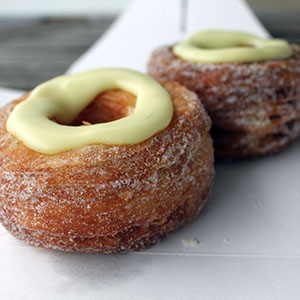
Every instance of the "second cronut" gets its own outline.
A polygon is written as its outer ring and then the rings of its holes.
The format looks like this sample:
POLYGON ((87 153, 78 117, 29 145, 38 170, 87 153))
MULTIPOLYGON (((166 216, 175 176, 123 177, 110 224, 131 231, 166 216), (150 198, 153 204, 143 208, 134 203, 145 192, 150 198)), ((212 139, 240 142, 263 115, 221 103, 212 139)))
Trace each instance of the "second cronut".
POLYGON ((279 151, 300 135, 300 46, 292 45, 294 56, 288 59, 249 63, 234 63, 210 64, 185 61, 175 56, 171 46, 164 46, 154 51, 148 65, 148 73, 155 78, 165 78, 179 82, 196 93, 203 103, 212 120, 213 126, 212 133, 217 157, 238 157, 259 156, 279 151))

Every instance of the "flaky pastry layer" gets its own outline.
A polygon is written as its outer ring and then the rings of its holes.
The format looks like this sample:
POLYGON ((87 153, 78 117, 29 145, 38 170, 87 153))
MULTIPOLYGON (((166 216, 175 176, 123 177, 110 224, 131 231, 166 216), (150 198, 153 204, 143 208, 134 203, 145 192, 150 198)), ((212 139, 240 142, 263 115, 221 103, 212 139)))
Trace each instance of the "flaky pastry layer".
MULTIPOLYGON (((211 188, 214 171, 213 166, 213 151, 212 142, 209 132, 211 124, 210 120, 196 95, 177 83, 168 81, 160 81, 170 94, 174 105, 173 119, 168 127, 151 138, 140 144, 111 146, 102 144, 90 145, 55 155, 46 155, 33 151, 25 146, 17 139, 6 131, 5 122, 10 112, 21 99, 9 103, 0 110, 0 219, 4 226, 13 234, 31 245, 65 251, 92 252, 116 252, 142 249, 154 243, 161 237, 172 232, 179 226, 195 218, 206 201, 211 188)), ((90 108, 74 121, 74 126, 84 117, 86 126, 90 123, 97 121, 97 117, 90 115, 97 111, 97 100, 111 106, 110 98, 118 101, 116 112, 103 121, 109 121, 131 113, 134 100, 126 92, 112 90, 99 95, 90 108)))
POLYGON ((254 63, 234 63, 212 64, 197 63, 185 61, 175 56, 172 51, 172 47, 168 46, 161 47, 153 52, 148 65, 148 73, 155 78, 164 78, 177 81, 196 93, 203 103, 212 120, 213 127, 218 133, 218 139, 224 131, 224 137, 221 142, 215 142, 216 153, 217 157, 234 157, 257 156, 277 152, 294 140, 300 133, 299 126, 295 126, 288 132, 281 128, 296 122, 300 117, 300 45, 292 45, 294 56, 284 60, 272 60, 254 63), (268 145, 262 145, 261 141, 265 138, 271 139, 271 136, 279 132, 268 145), (228 133, 235 138, 228 138, 228 133), (279 141, 281 135, 283 140, 279 141), (250 144, 245 143, 247 139, 250 144))

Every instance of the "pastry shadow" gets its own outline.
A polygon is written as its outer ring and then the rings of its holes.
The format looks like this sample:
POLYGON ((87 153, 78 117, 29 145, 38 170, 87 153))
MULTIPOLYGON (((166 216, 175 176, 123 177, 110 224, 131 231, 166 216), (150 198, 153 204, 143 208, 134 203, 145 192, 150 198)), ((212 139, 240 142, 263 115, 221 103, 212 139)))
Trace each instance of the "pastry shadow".
POLYGON ((78 295, 84 295, 88 291, 100 292, 106 289, 110 289, 114 286, 120 286, 125 284, 129 281, 144 273, 145 265, 147 265, 152 258, 148 256, 144 257, 128 254, 97 254, 73 253, 55 252, 49 259, 52 266, 57 274, 66 279, 59 283, 56 290, 59 295, 65 296, 77 294, 78 295))
MULTIPOLYGON (((279 152, 260 157, 256 157, 235 159, 216 159, 215 164, 215 168, 216 172, 212 191, 207 203, 200 213, 199 218, 202 216, 210 215, 214 209, 219 209, 222 204, 222 208, 230 207, 237 207, 237 205, 241 208, 243 207, 242 203, 246 203, 245 212, 248 216, 248 206, 249 202, 253 201, 252 205, 256 205, 258 199, 253 199, 251 196, 255 190, 263 190, 263 186, 262 180, 264 177, 259 176, 259 169, 263 166, 267 167, 278 164, 288 163, 293 160, 298 160, 298 153, 300 153, 300 140, 299 138, 287 147, 279 152), (237 197, 237 191, 238 191, 241 197, 237 197)), ((234 209, 231 214, 237 214, 234 209)), ((239 209, 239 213, 243 213, 243 209, 240 211, 239 209)), ((264 202, 263 198, 259 200, 264 202)))
MULTIPOLYGON (((280 206, 280 202, 276 194, 278 190, 289 187, 288 181, 293 180, 297 167, 297 163, 300 159, 300 138, 282 152, 255 159, 244 159, 228 161, 216 161, 216 174, 212 191, 207 203, 195 221, 180 230, 180 236, 188 235, 190 231, 200 242, 199 251, 208 251, 220 253, 238 250, 248 252, 247 245, 251 245, 254 238, 257 242, 270 238, 270 242, 274 243, 274 237, 264 237, 263 232, 268 232, 268 226, 276 225, 278 221, 276 214, 280 206), (229 245, 228 240, 232 240, 229 245)), ((285 199, 285 205, 289 205, 289 200, 293 208, 293 198, 285 199)))

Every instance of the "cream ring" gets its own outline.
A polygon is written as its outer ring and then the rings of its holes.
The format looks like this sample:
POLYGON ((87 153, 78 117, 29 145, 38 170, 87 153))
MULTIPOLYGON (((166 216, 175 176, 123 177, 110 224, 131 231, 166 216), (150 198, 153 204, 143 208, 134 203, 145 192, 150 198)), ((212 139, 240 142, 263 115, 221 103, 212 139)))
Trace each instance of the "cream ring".
POLYGON ((116 69, 98 69, 71 75, 59 76, 40 85, 34 89, 26 100, 17 105, 8 118, 6 125, 8 131, 24 143, 28 148, 44 154, 55 154, 88 145, 100 143, 105 144, 136 144, 144 141, 168 126, 172 118, 173 106, 169 94, 160 84, 149 77, 138 72, 125 69, 116 69), (68 124, 102 91, 114 88, 120 88, 136 95, 136 107, 131 115, 115 121, 87 126, 80 126, 76 127, 58 124, 50 119, 55 118, 59 123, 68 124))
POLYGON ((268 60, 273 59, 284 59, 292 56, 293 53, 291 48, 287 42, 281 39, 263 39, 246 33, 238 32, 211 30, 206 31, 202 31, 195 34, 185 41, 179 43, 174 46, 173 49, 174 54, 185 60, 197 62, 210 63, 239 62, 251 62, 268 60))

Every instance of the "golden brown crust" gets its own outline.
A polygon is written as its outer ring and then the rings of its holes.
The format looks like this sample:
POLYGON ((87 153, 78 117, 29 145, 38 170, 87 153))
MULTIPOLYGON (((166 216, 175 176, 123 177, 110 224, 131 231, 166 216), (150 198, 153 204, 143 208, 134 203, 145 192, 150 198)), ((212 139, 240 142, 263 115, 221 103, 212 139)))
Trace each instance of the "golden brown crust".
POLYGON ((0 180, 1 184, 0 197, 0 218, 5 227, 16 236, 32 245, 66 251, 95 252, 114 252, 136 250, 150 245, 162 236, 171 232, 184 223, 192 220, 206 201, 211 187, 213 175, 213 152, 212 143, 209 133, 210 121, 196 95, 177 83, 162 80, 163 85, 169 92, 174 104, 174 113, 172 121, 168 127, 143 143, 135 145, 91 145, 52 156, 40 154, 26 147, 6 131, 5 122, 10 112, 20 100, 15 101, 3 107, 0 111, 0 180))
POLYGON ((198 94, 212 120, 213 126, 218 132, 218 139, 224 133, 226 133, 221 143, 215 141, 216 155, 220 157, 234 157, 260 155, 276 152, 282 149, 300 134, 300 128, 296 125, 290 133, 284 135, 284 142, 279 141, 280 135, 276 137, 277 142, 262 146, 261 142, 264 138, 281 131, 284 126, 295 121, 300 118, 300 46, 292 45, 294 57, 284 60, 273 60, 256 63, 243 63, 205 64, 184 61, 173 54, 171 47, 165 46, 154 51, 148 65, 148 73, 155 78, 164 78, 177 81, 198 94), (251 140, 251 146, 245 143, 246 139, 251 140), (227 132, 234 136, 234 138, 228 138, 227 132))
POLYGON ((244 133, 222 130, 214 128, 211 133, 213 137, 216 150, 216 157, 231 158, 233 157, 238 158, 256 156, 275 153, 283 149, 299 136, 300 128, 300 119, 296 119, 276 127, 274 130, 260 137, 255 133, 244 133))

